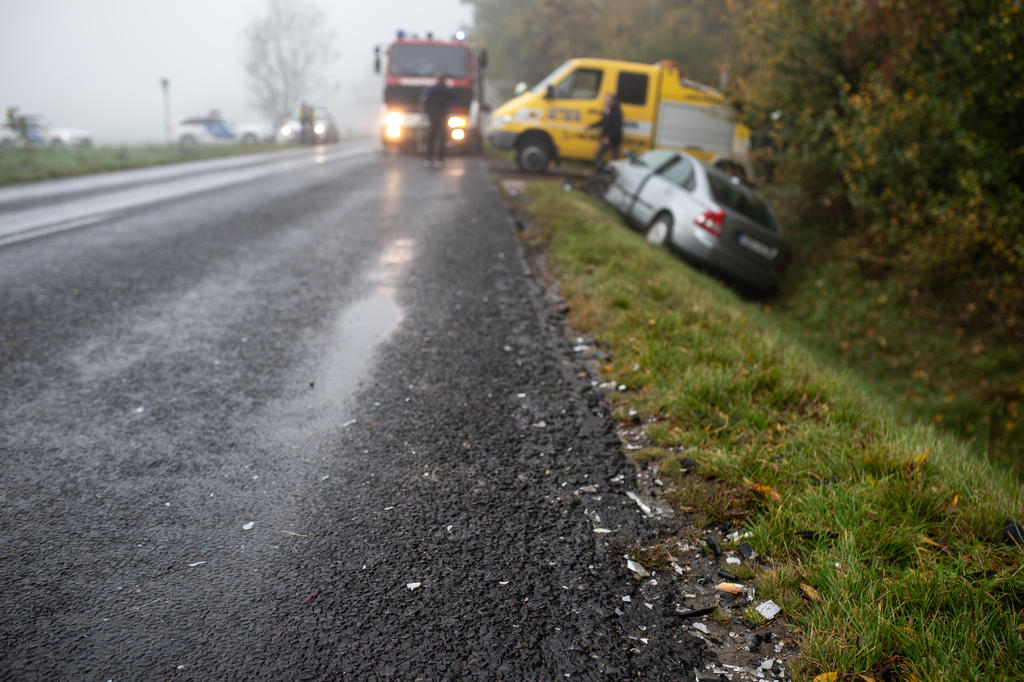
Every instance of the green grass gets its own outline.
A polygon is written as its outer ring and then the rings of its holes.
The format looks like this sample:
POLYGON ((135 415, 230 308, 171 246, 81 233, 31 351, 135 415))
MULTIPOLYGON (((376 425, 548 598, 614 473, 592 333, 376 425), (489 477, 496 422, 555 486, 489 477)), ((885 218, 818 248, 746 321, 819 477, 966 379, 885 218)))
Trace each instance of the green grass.
POLYGON ((524 241, 544 251, 570 309, 570 325, 608 346, 605 376, 629 388, 612 396, 621 412, 632 407, 644 416, 653 445, 643 456, 660 464, 659 476, 678 491, 670 502, 694 510, 702 521, 730 520, 752 531, 751 545, 772 564, 758 573, 759 595, 775 600, 804 631, 803 654, 798 673, 804 680, 824 672, 873 674, 885 661, 898 657, 889 679, 950 680, 1024 679, 1024 585, 1020 551, 1006 546, 999 536, 1004 520, 1024 514, 1024 497, 1015 476, 927 422, 913 423, 845 368, 829 364, 797 334, 778 324, 778 316, 746 301, 662 249, 651 248, 607 208, 577 192, 564 192, 553 182, 531 183, 529 209, 537 219, 539 235, 524 235, 524 241), (834 532, 837 538, 803 539, 795 533, 802 530, 834 532), (801 583, 814 588, 822 600, 814 602, 801 591, 801 583), (684 471, 685 457, 697 461, 697 472, 684 471), (993 578, 970 578, 982 571, 995 571, 993 578))
POLYGON ((96 147, 73 149, 27 148, 10 148, 0 147, 0 185, 173 163, 178 162, 274 150, 278 147, 251 145, 210 145, 185 147, 160 146, 119 147, 96 147))
POLYGON ((1024 470, 1024 354, 1023 321, 999 312, 1000 291, 992 290, 985 300, 939 298, 898 271, 872 276, 861 266, 857 254, 863 247, 856 236, 829 238, 800 222, 787 207, 794 201, 783 190, 775 189, 772 196, 792 242, 797 243, 797 258, 774 307, 782 322, 833 364, 850 367, 868 378, 874 390, 916 420, 929 422, 964 439, 995 460, 1024 470))

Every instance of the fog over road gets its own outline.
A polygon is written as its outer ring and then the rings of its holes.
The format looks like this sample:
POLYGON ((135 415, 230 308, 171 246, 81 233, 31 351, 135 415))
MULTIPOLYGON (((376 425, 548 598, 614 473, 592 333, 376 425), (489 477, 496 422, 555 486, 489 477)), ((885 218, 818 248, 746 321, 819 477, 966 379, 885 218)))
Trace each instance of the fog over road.
POLYGON ((417 158, 384 156, 371 143, 359 142, 0 189, 0 584, 0 680, 423 679, 691 679, 701 643, 677 631, 670 602, 644 605, 620 557, 599 548, 593 514, 628 542, 656 532, 622 493, 631 481, 603 404, 586 379, 526 263, 505 207, 480 158, 455 158, 442 170, 424 169, 417 158))

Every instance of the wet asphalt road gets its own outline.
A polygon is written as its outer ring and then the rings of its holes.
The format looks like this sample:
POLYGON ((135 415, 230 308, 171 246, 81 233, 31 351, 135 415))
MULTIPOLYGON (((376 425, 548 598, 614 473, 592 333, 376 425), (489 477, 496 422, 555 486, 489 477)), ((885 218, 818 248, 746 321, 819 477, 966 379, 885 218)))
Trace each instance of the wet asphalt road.
POLYGON ((632 480, 600 396, 591 389, 539 284, 531 277, 507 211, 480 158, 453 159, 444 170, 424 169, 416 158, 384 156, 364 144, 350 154, 118 212, 93 224, 0 246, 0 680, 419 680, 692 679, 700 643, 677 632, 668 604, 621 600, 636 590, 620 554, 608 553, 593 532, 595 507, 622 540, 649 539, 657 531, 622 494, 632 480), (603 494, 578 493, 591 484, 603 494))

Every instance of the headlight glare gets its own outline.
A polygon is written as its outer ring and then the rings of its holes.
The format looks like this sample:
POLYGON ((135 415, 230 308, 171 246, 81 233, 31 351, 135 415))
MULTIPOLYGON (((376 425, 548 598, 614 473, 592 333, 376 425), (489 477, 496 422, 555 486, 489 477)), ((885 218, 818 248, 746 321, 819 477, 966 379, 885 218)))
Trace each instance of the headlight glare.
POLYGON ((467 126, 467 121, 464 117, 458 116, 453 116, 448 119, 448 126, 451 128, 463 128, 467 126))
POLYGON ((401 113, 397 112, 391 112, 386 115, 384 120, 386 125, 390 127, 396 127, 401 126, 404 121, 404 117, 401 113))

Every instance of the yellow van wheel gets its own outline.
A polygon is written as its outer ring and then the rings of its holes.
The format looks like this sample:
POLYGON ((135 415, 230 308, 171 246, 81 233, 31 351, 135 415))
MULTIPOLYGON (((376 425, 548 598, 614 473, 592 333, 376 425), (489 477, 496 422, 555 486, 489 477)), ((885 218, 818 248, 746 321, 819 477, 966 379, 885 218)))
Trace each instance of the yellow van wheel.
POLYGON ((530 173, 538 173, 545 170, 552 157, 552 152, 550 143, 539 135, 532 135, 521 141, 516 148, 516 161, 521 170, 530 173))

